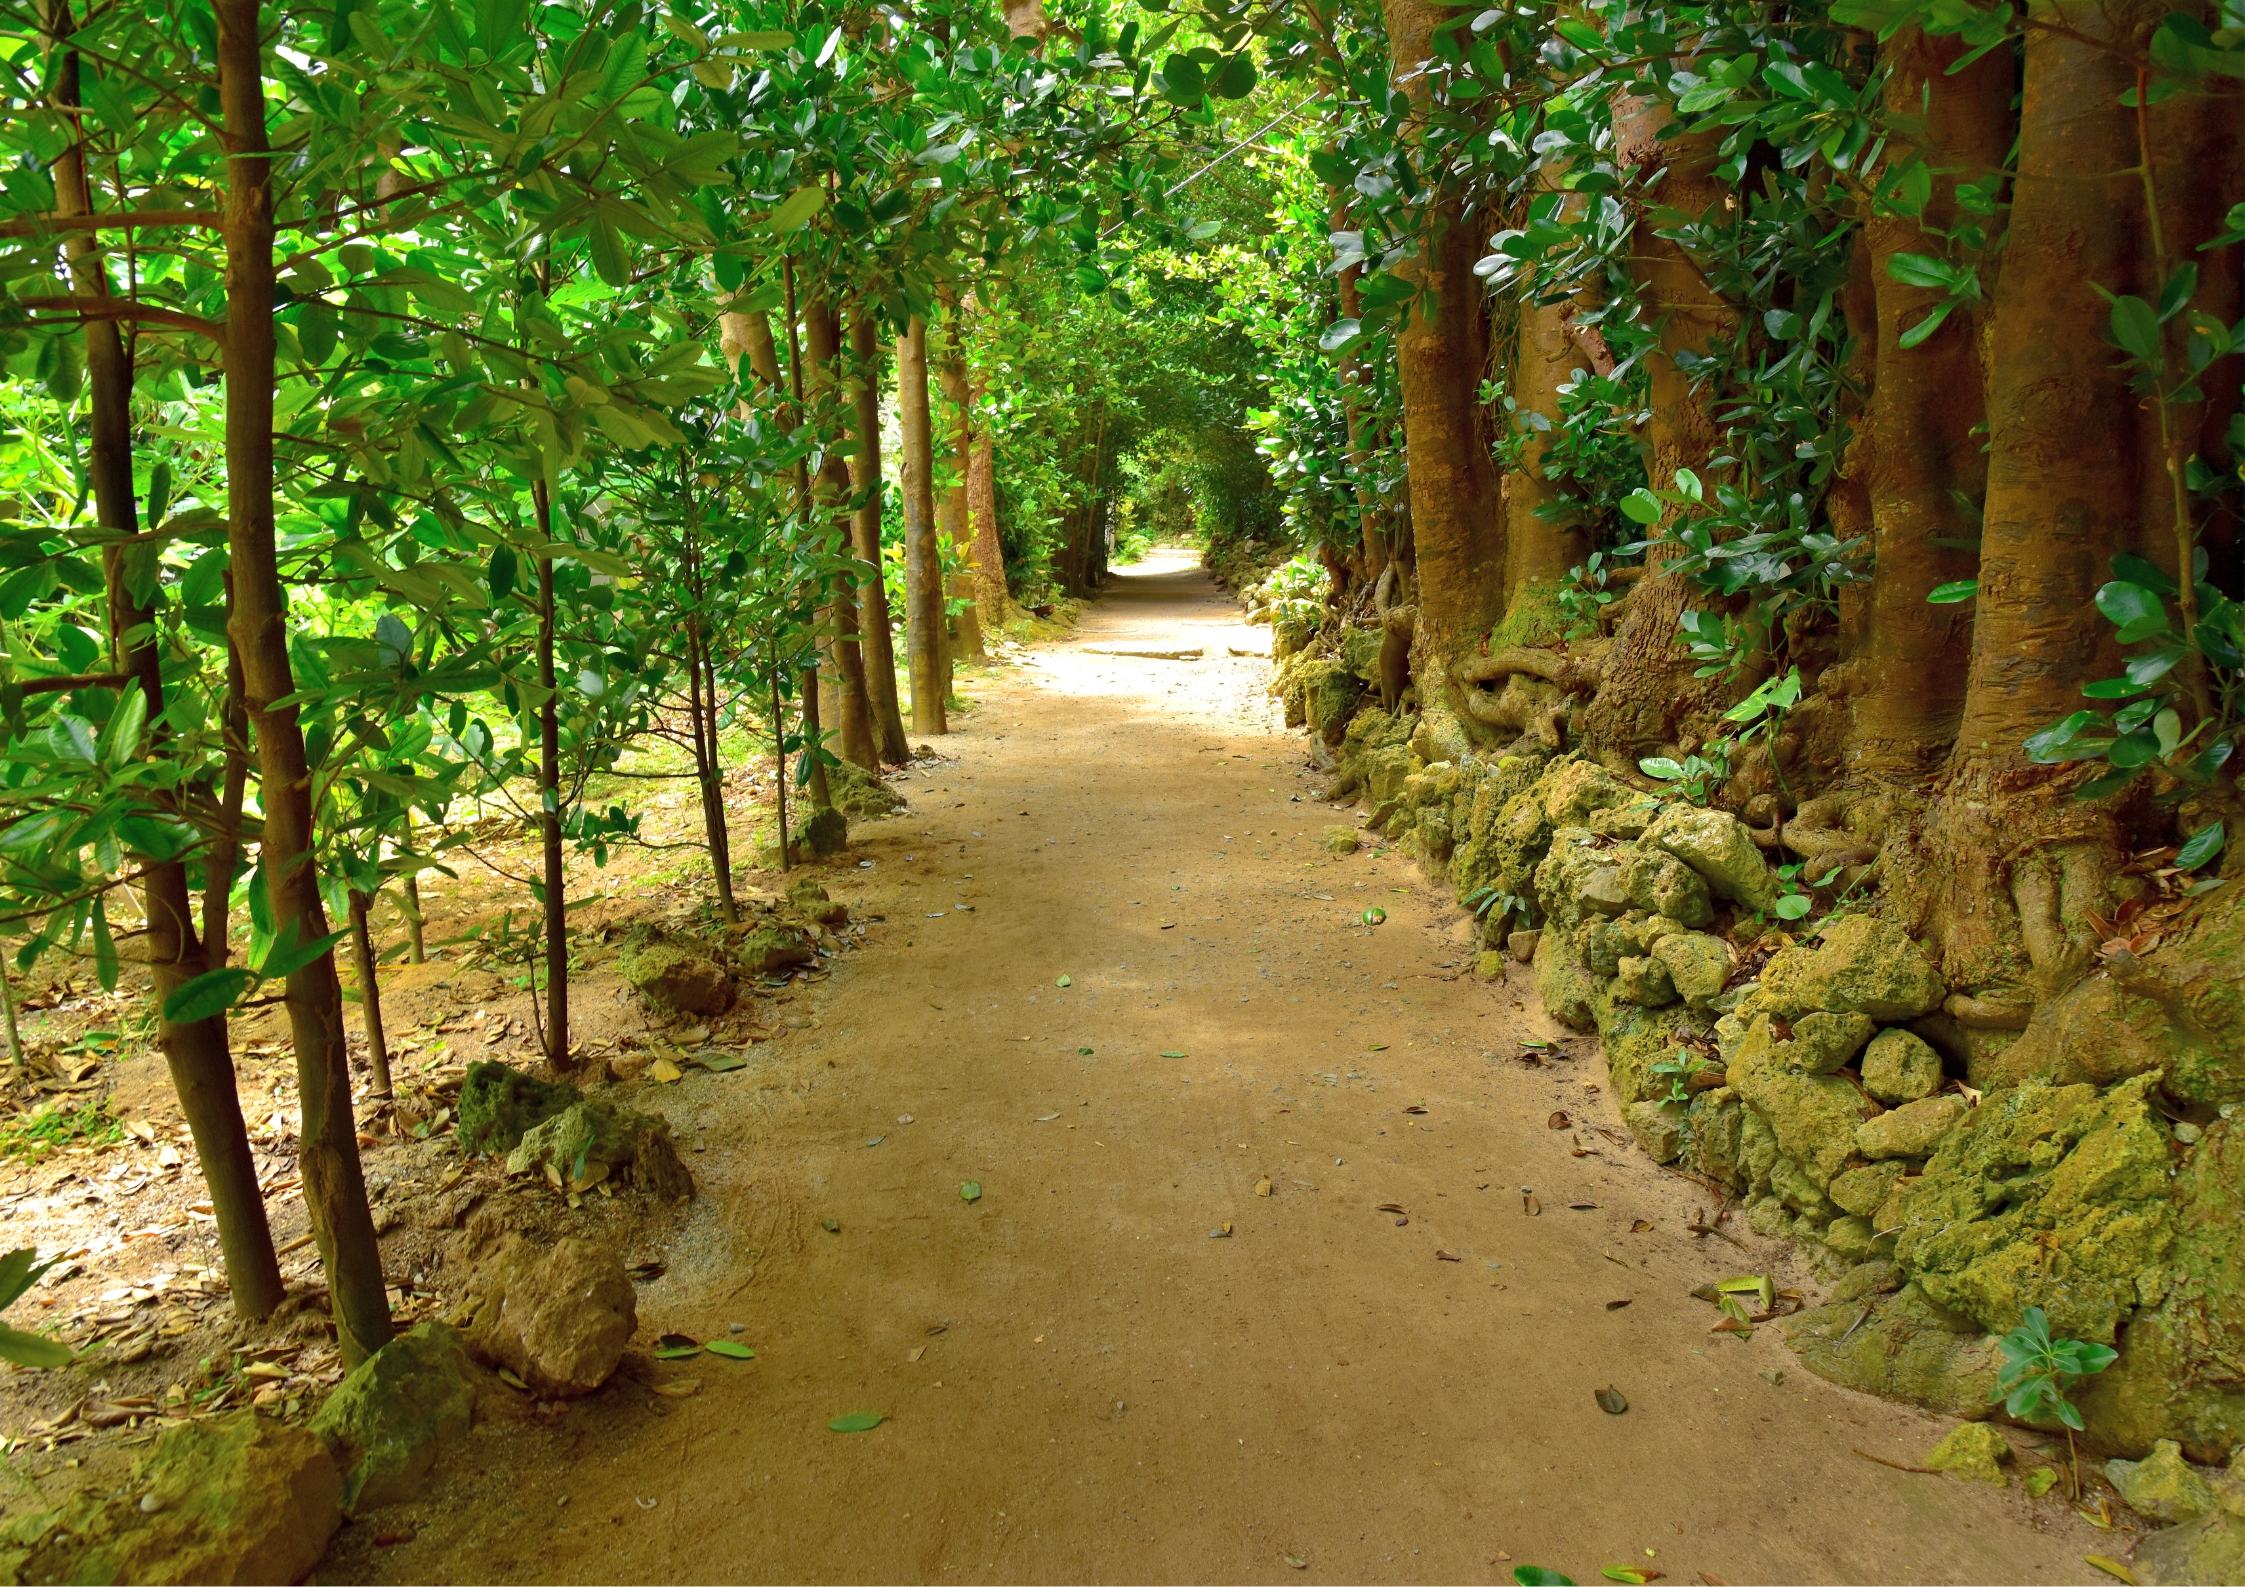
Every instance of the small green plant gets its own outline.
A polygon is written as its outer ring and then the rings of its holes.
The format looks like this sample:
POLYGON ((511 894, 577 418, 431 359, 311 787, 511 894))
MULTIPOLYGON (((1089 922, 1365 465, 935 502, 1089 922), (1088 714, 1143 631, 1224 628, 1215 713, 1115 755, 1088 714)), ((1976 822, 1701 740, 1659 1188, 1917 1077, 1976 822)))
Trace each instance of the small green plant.
POLYGON ((1590 637, 1600 632, 1603 610, 1619 598, 1618 592, 1607 587, 1611 570, 1607 552, 1592 552, 1586 561, 1571 568, 1556 593, 1556 601, 1566 621, 1566 637, 1572 639, 1590 637))
MULTIPOLYGON (((0 1359, 28 1368, 47 1369, 66 1365, 73 1359, 69 1349, 56 1340, 0 1324, 0 1359)), ((0 1310, 5 1310, 60 1260, 59 1256, 40 1263, 34 1248, 18 1248, 0 1258, 0 1310)))
POLYGON ((2081 1379, 2103 1371, 2117 1359, 2117 1351, 2105 1345, 2052 1336, 2046 1313, 2040 1306, 2028 1306, 2020 1324, 1999 1340, 2003 1360, 1990 1401, 2001 1400, 2007 1413, 2029 1423, 2056 1420, 2066 1429, 2073 1470, 2074 1497, 2080 1496, 2080 1471, 2073 1435, 2086 1427, 2081 1413, 2068 1398, 2068 1391, 2081 1379))
POLYGON ((1712 1070, 1715 1066, 1710 1060, 1687 1049, 1677 1048, 1667 1058, 1650 1066, 1653 1076, 1667 1079, 1671 1088, 1665 1100, 1678 1103, 1688 1102, 1690 1097, 1690 1082, 1694 1077, 1712 1070))
POLYGON ((1640 769, 1647 776, 1672 784, 1693 804, 1705 806, 1730 775, 1729 762, 1731 743, 1725 739, 1713 739, 1680 762, 1670 757, 1648 757, 1639 761, 1640 769))
POLYGON ((114 1144, 124 1138, 122 1128, 110 1114, 106 1102, 96 1102, 75 1110, 64 1110, 52 1107, 0 1124, 0 1156, 22 1156, 37 1158, 64 1145, 81 1144, 95 1147, 114 1144))
POLYGON ((2081 1431, 2086 1426, 2080 1413, 2067 1397, 2068 1390, 2082 1378, 2104 1371, 2118 1356, 2112 1347, 2052 1336, 2044 1309, 2029 1305, 2020 1324, 1999 1341, 2004 1360, 1991 1401, 2001 1399, 2007 1413, 2024 1421, 2056 1420, 2070 1431, 2081 1431))
POLYGON ((1462 906, 1471 910, 1477 920, 1486 921, 1493 912, 1499 922, 1513 915, 1520 920, 1524 929, 1533 926, 1533 906, 1529 899, 1502 890, 1491 884, 1486 884, 1468 893, 1461 901, 1462 906))

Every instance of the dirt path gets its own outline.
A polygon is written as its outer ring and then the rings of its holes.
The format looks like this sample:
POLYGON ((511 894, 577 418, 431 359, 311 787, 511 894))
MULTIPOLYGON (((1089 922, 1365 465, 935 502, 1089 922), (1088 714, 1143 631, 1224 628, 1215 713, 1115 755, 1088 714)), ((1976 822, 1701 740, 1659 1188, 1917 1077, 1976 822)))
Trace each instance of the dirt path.
POLYGON ((888 917, 881 938, 796 1008, 814 1021, 746 1072, 693 1078, 662 1093, 703 1184, 664 1278, 641 1289, 642 1326, 712 1337, 736 1322, 759 1359, 658 1366, 654 1380, 701 1379, 688 1399, 623 1384, 543 1425, 484 1433, 452 1484, 381 1527, 415 1536, 381 1549, 352 1527, 327 1572, 407 1580, 1507 1580, 1516 1561, 1596 1582, 1603 1565, 1648 1566, 1674 1580, 2083 1580, 2082 1554, 2113 1546, 2059 1503, 1876 1466, 1855 1449, 1915 1464, 1945 1429, 1932 1418, 1837 1391, 1798 1369, 1772 1328, 1747 1343, 1714 1334, 1692 1286, 1781 1261, 1776 1247, 1694 1239, 1683 1228, 1705 1196, 1596 1129, 1617 1124, 1587 1042, 1549 1069, 1517 1062, 1518 1037, 1555 1035, 1513 988, 1474 981, 1461 916, 1396 855, 1327 856, 1313 778, 1261 692, 1268 663, 1227 654, 1268 640, 1180 557, 1127 573, 1073 641, 976 687, 983 703, 912 780, 913 812, 866 830, 835 892, 888 917), (869 1434, 830 1433, 829 1419, 862 1410, 889 1418, 869 1434), (1630 1401, 1616 1417, 1593 1400, 1609 1384, 1630 1401), (1115 655, 1200 647, 1200 661, 1115 655))

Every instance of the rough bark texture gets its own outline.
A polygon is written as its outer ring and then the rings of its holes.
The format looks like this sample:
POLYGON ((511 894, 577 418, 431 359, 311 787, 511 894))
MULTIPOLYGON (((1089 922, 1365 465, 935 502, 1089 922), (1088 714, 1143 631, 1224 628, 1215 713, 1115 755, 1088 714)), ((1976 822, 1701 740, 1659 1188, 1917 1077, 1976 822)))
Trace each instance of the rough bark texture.
MULTIPOLYGON (((276 931, 305 943, 328 935, 313 862, 313 810, 303 737, 295 708, 272 705, 295 691, 286 642, 286 605, 277 570, 273 500, 273 222, 257 0, 218 0, 215 6, 226 179, 223 236, 226 254, 227 336, 225 443, 228 479, 228 543, 236 596, 229 628, 243 661, 246 704, 256 732, 263 809, 262 867, 276 931)), ((331 950, 286 977, 286 999, 300 1084, 300 1169, 304 1198, 327 1277, 342 1358, 351 1366, 380 1349, 392 1335, 381 1265, 358 1152, 338 978, 331 950)))
POLYGON ((995 479, 993 438, 986 432, 978 432, 973 436, 967 480, 968 502, 973 534, 974 559, 982 609, 994 621, 1003 620, 1011 605, 1004 565, 995 479))
MULTIPOLYGON (((822 701, 822 716, 837 728, 840 755, 869 771, 877 768, 878 756, 874 739, 861 630, 860 597, 862 579, 847 579, 839 585, 828 610, 832 629, 821 679, 831 699, 822 701)), ((839 317, 824 300, 813 298, 808 309, 809 374, 822 409, 831 410, 843 401, 837 366, 841 351, 839 317)), ((845 552, 851 549, 851 520, 845 511, 852 487, 846 460, 828 451, 813 493, 821 522, 831 522, 845 552)))
MULTIPOLYGON (((1696 263, 1679 245, 1656 235, 1650 207, 1637 220, 1631 266, 1644 302, 1644 318, 1662 324, 1659 346, 1646 360, 1651 387, 1651 483, 1668 489, 1679 467, 1703 471, 1719 440, 1713 393, 1686 376, 1677 354, 1708 351, 1734 334, 1737 316, 1709 287, 1696 263)), ((1678 636, 1681 614, 1692 601, 1685 581, 1662 570, 1669 557, 1656 546, 1647 556, 1647 572, 1632 590, 1604 666, 1600 691, 1585 713, 1586 732, 1603 753, 1629 758, 1669 744, 1684 716, 1708 697, 1678 636)), ((1671 116, 1658 102, 1619 100, 1614 116, 1617 160, 1626 165, 1666 168, 1650 194, 1649 205, 1698 216, 1722 204, 1728 191, 1714 176, 1714 140, 1705 136, 1656 141, 1671 116)))
MULTIPOLYGON (((972 423, 973 399, 964 354, 962 313, 955 306, 947 315, 937 376, 948 406, 945 448, 956 482, 941 494, 938 526, 955 553, 970 554, 973 544, 968 485, 972 463, 972 423)), ((948 659, 985 655, 978 604, 980 589, 976 570, 956 574, 948 583, 947 596, 968 603, 946 626, 953 637, 948 659)))
POLYGON ((368 1049, 370 1076, 369 1095, 388 1098, 393 1090, 369 915, 373 899, 354 888, 349 894, 348 905, 356 979, 368 1049))
POLYGON ((2110 576, 2110 556, 2134 545, 2141 503, 2136 404, 2107 344, 2092 332, 2107 316, 2096 286, 2123 293, 2140 287, 2139 230, 2113 218, 2141 214, 2133 121, 2116 103, 2134 74, 2096 42, 2157 18, 2140 4, 2128 12, 2037 11, 2086 32, 2081 39, 2038 28, 2026 38, 2017 192, 1989 339, 1989 465, 1971 664, 1958 735, 1938 805, 1923 834, 1910 899, 1942 949, 1942 969, 1952 988, 1990 1001, 2036 1003, 2064 988, 2091 962, 2097 935, 2087 916, 2113 913, 2112 875, 2127 835, 2113 800, 2084 804, 2064 797, 2079 772, 2031 765, 2023 740, 2080 706, 2080 685, 2118 670, 2110 626, 2091 617, 2094 593, 2110 576))
MULTIPOLYGON (((1850 772, 1909 780, 1932 769, 1953 738, 1962 712, 1972 637, 1971 604, 1930 605, 1925 597, 1937 586, 1974 576, 1978 527, 1957 501, 1978 502, 1986 490, 1987 462, 1980 434, 1985 384, 1976 321, 1958 312, 1916 348, 1903 349, 1899 340, 1942 300, 1942 294, 1895 280, 1888 265, 1899 254, 1939 254, 1945 245, 1928 232, 1956 225, 1955 175, 1940 175, 1923 217, 1873 216, 1865 225, 1875 297, 1876 382, 1861 423, 1868 448, 1866 478, 1876 563, 1859 612, 1858 679, 1846 762, 1850 772)), ((1946 70, 1964 51, 1957 39, 1930 39, 1915 28, 1900 32, 1882 48, 1890 72, 1885 105, 1900 124, 1923 123, 1914 146, 1936 171, 1977 173, 2001 166, 2011 142, 2014 65, 2007 51, 1992 52, 1956 76, 1946 70)))
MULTIPOLYGON (((165 998, 212 966, 196 933, 186 865, 173 861, 147 866, 142 895, 158 1036, 211 1199, 234 1310, 239 1317, 264 1318, 281 1302, 284 1290, 238 1097, 224 1015, 184 1024, 162 1016, 165 998)), ((133 368, 115 321, 90 319, 84 327, 90 440, 86 462, 98 521, 104 529, 129 535, 139 530, 131 467, 130 404, 133 368)), ((165 701, 150 609, 136 598, 128 552, 112 546, 103 553, 113 659, 143 695, 154 745, 161 754, 165 701)), ((108 297, 112 286, 96 239, 80 232, 65 246, 75 288, 83 296, 108 297)), ((94 209, 81 145, 75 145, 53 166, 59 212, 85 215, 94 209)), ((80 104, 80 62, 76 51, 61 47, 54 77, 55 97, 63 105, 80 104)), ((58 0, 49 10, 51 34, 59 47, 72 30, 71 12, 58 0)))
POLYGON ((904 501, 907 651, 912 701, 912 730, 918 734, 946 733, 944 595, 932 477, 932 440, 925 322, 915 316, 897 345, 899 403, 904 455, 899 479, 904 501))
MULTIPOLYGON (((1339 369, 1351 471, 1356 481, 1355 492, 1358 505, 1361 577, 1367 582, 1376 580, 1389 561, 1389 549, 1368 479, 1369 467, 1368 421, 1364 412, 1366 372, 1360 353, 1353 348, 1340 354, 1339 369)), ((1359 283, 1362 267, 1352 263, 1339 272, 1336 283, 1339 314, 1342 319, 1361 320, 1362 311, 1359 283)), ((1346 199, 1336 195, 1332 225, 1336 232, 1349 229, 1349 211, 1346 199)))
MULTIPOLYGON (((1506 546, 1505 585, 1508 614, 1522 613, 1541 596, 1547 596, 1589 552, 1586 529, 1574 517, 1556 518, 1540 512, 1558 499, 1560 491, 1544 477, 1543 464, 1560 421, 1559 388, 1569 382, 1575 370, 1587 364, 1567 326, 1576 302, 1564 300, 1546 305, 1527 300, 1520 305, 1511 354, 1510 390, 1526 431, 1519 467, 1505 476, 1506 546), (1542 416, 1553 428, 1541 431, 1524 421, 1527 414, 1542 416)), ((1538 641, 1553 636, 1545 631, 1507 632, 1513 642, 1538 641)))
MULTIPOLYGON (((565 860, 560 802, 560 758, 557 679, 555 661, 556 627, 555 592, 552 558, 538 557, 538 682, 547 693, 538 713, 540 736, 539 789, 543 900, 543 948, 546 1002, 544 1032, 547 1064, 558 1073, 571 1068, 565 860)), ((551 502, 543 479, 533 485, 533 499, 542 543, 553 543, 551 502)))
MULTIPOLYGON (((1439 697, 1450 658, 1477 644, 1502 615, 1503 517, 1501 489, 1478 396, 1488 357, 1483 286, 1471 269, 1481 251, 1479 231, 1458 205, 1436 206, 1405 276, 1424 289, 1421 310, 1413 313, 1397 334, 1398 373, 1402 392, 1411 514, 1420 592, 1412 656, 1423 701, 1439 697)), ((1452 16, 1449 10, 1417 0, 1386 0, 1391 61, 1398 84, 1418 102, 1426 97, 1419 70, 1431 54, 1431 31, 1452 16)))
POLYGON ((853 388, 853 437, 859 449, 850 461, 854 488, 863 499, 853 519, 852 538, 856 556, 872 570, 862 585, 861 631, 869 715, 879 759, 901 765, 909 757, 896 680, 892 619, 881 571, 883 564, 881 540, 882 502, 879 341, 871 307, 862 304, 854 308, 849 323, 850 349, 859 369, 853 388))

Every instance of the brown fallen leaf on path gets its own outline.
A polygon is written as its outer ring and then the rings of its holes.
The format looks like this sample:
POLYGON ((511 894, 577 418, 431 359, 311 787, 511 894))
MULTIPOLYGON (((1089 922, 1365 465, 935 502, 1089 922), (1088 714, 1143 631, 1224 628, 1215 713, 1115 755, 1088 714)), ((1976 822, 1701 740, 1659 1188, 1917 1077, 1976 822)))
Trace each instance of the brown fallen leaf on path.
POLYGON ((1540 1215, 1541 1208, 1540 1199, 1530 1192, 1523 1192, 1523 1210, 1526 1215, 1533 1216, 1540 1215))
POLYGON ((652 1385, 652 1392, 665 1397, 678 1398, 690 1397, 698 1393, 702 1386, 700 1380, 690 1378, 652 1385))
POLYGON ((1445 1250, 1438 1249, 1435 1254, 1437 1260, 1455 1263, 1461 1262, 1462 1258, 1445 1250))
POLYGON ((1547 1129, 1555 1131, 1567 1129, 1571 1122, 1569 1114, 1563 1110, 1558 1110, 1551 1113, 1547 1120, 1547 1129))

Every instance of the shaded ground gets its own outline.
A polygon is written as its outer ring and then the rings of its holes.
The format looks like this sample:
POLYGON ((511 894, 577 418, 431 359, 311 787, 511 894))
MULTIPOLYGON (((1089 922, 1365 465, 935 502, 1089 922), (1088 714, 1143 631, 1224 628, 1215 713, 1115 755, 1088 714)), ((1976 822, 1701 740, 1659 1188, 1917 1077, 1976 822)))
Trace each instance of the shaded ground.
MULTIPOLYGON (((1513 1563, 1541 1563, 1586 1581, 1626 1564, 1678 1580, 2084 1580, 2083 1553, 2121 1551, 2062 1503, 1884 1467, 1855 1451, 1918 1464, 1946 1424, 1834 1389, 1800 1371, 1772 1328, 1747 1342, 1716 1334, 1693 1286, 1748 1271, 1818 1293, 1768 1242, 1689 1234, 1712 1197, 1627 1146, 1586 1040, 1530 1066, 1520 1039, 1561 1040, 1513 986, 1472 979, 1469 923, 1396 854, 1327 855, 1315 776, 1263 693, 1266 637, 1175 555, 1124 576, 1075 638, 966 685, 981 703, 901 781, 913 810, 864 829, 825 881, 870 926, 830 977, 763 991, 710 1037, 747 1053, 746 1068, 619 1089, 670 1116, 702 1192, 681 1214, 501 1186, 434 1139, 378 1147, 369 1166, 413 1191, 385 1246, 393 1277, 421 1267, 441 1309, 443 1224, 464 1192, 504 1199, 513 1222, 603 1234, 667 1271, 639 1287, 641 1333, 739 1334, 757 1360, 636 1361, 591 1401, 490 1420, 424 1499, 345 1528, 321 1576, 381 1580, 1258 1580, 1509 1580, 1513 1563), (830 1419, 865 1410, 887 1418, 871 1433, 831 1433, 830 1419), (1611 1385, 1630 1405, 1612 1417, 1593 1398, 1611 1385)), ((423 1032, 433 1122, 447 1074, 517 996, 424 966, 404 1026, 423 1032)), ((588 944, 586 1035, 631 1074, 651 1034, 588 944)), ((701 884, 684 864, 674 876, 614 876, 616 919, 691 913, 701 884)), ((36 1453, 45 1482, 87 1441, 36 1453)), ((472 911, 476 882, 437 907, 472 911)), ((510 1022, 491 1045, 527 1054, 510 1022)))

